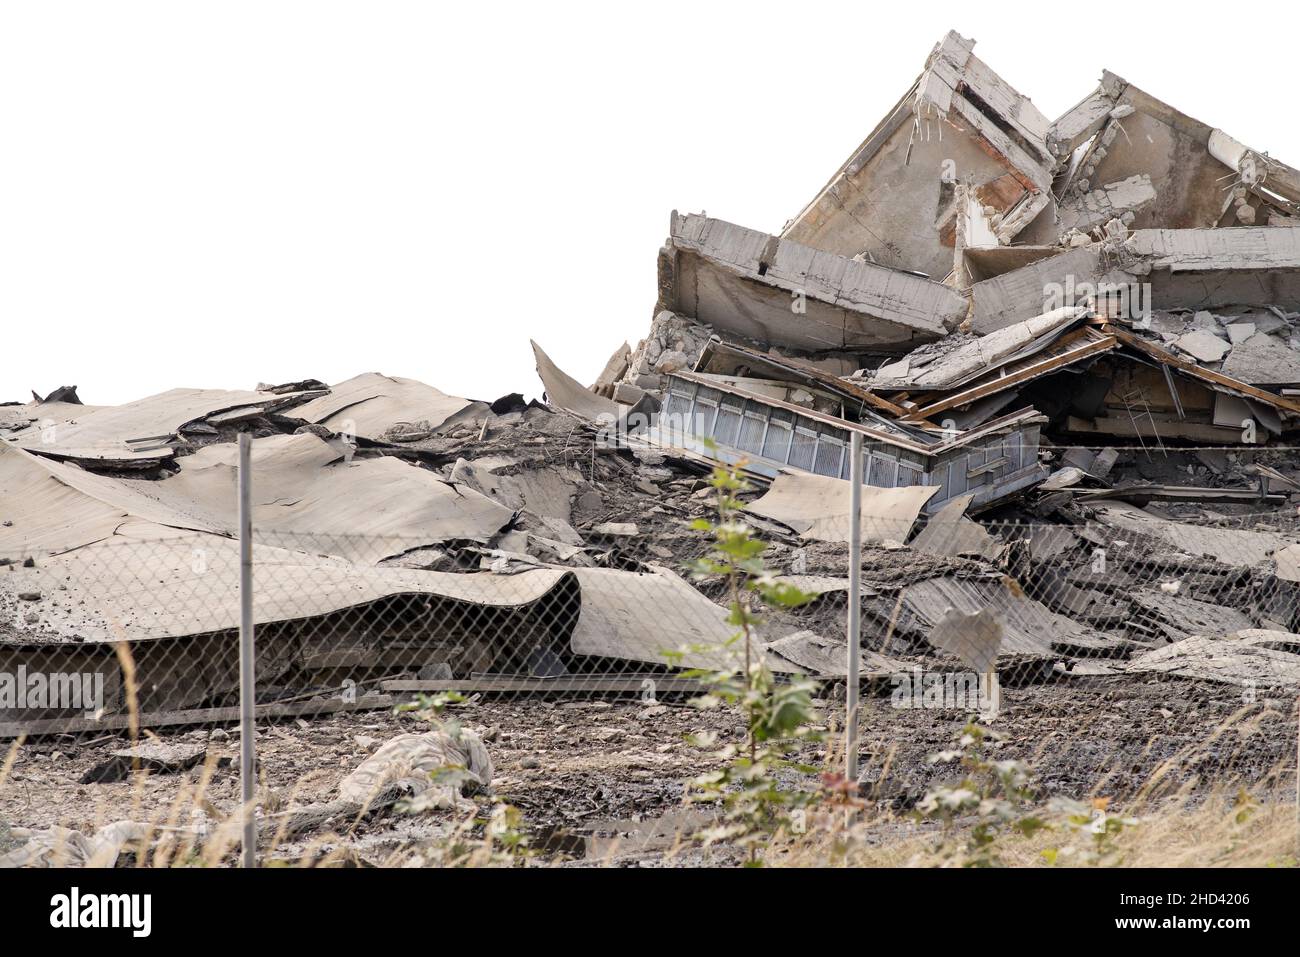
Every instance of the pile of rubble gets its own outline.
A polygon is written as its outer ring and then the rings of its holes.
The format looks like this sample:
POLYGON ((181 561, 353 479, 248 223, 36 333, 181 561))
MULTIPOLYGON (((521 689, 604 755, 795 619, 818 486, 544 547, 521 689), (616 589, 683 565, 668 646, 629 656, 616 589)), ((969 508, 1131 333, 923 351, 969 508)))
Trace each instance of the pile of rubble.
MULTIPOLYGON (((40 659, 48 669, 101 673, 122 707, 117 644, 133 647, 146 716, 231 705, 237 674, 236 436, 252 433, 260 678, 269 701, 322 706, 348 681, 382 704, 388 691, 668 673, 664 650, 692 647, 678 665, 718 665, 731 632, 721 582, 683 578, 682 567, 708 546, 688 522, 710 511, 707 471, 718 460, 741 464, 755 484, 747 503, 775 569, 819 599, 800 611, 770 610, 762 637, 779 669, 842 675, 850 437, 862 435, 868 623, 879 637, 863 660, 866 675, 884 676, 944 652, 934 635, 951 613, 996 613, 1002 660, 1026 674, 1166 673, 1297 685, 1300 465, 1287 444, 1300 423, 1300 173, 1176 111, 1114 75, 1054 124, 973 55, 971 40, 946 36, 900 102, 779 236, 676 211, 658 261, 658 297, 648 338, 617 349, 591 388, 565 374, 533 343, 546 401, 460 399, 416 381, 370 373, 331 386, 313 379, 234 392, 182 388, 113 408, 82 405, 74 386, 0 410, 0 671, 40 659)), ((37 720, 79 727, 67 711, 14 708, 0 700, 0 732, 37 720)))
POLYGON ((589 392, 613 401, 595 408, 572 396, 576 383, 538 356, 550 400, 654 447, 742 464, 757 481, 800 482, 798 496, 815 496, 813 478, 848 479, 850 437, 863 437, 865 482, 875 489, 922 491, 920 503, 873 495, 890 527, 878 538, 984 563, 991 582, 1009 570, 1027 589, 1008 606, 997 586, 947 575, 879 596, 879 607, 865 609, 891 637, 882 651, 916 652, 946 609, 995 607, 1009 629, 1002 648, 1073 653, 1203 676, 1190 644, 1147 660, 1154 643, 1236 635, 1240 642, 1208 646, 1224 680, 1260 680, 1264 671, 1294 684, 1296 523, 1300 473, 1290 442, 1300 428, 1300 171, 1191 118, 1111 73, 1075 107, 1053 123, 973 54, 974 42, 950 32, 933 51, 917 81, 804 209, 775 236, 700 215, 673 215, 658 263, 659 296, 648 338, 619 348, 589 392), (1035 606, 1047 616, 1016 624, 1022 610, 1035 606), (1022 522, 1053 526, 1021 534, 1022 522))

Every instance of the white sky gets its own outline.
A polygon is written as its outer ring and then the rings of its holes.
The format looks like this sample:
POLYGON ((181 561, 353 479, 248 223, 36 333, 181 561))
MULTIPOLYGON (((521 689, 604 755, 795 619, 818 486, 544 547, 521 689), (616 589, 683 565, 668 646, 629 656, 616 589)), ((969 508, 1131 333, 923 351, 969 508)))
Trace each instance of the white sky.
POLYGON ((179 386, 235 388, 308 377, 334 382, 367 370, 418 378, 451 393, 489 400, 510 391, 540 394, 527 339, 536 338, 563 368, 589 383, 618 344, 645 334, 655 299, 655 257, 675 207, 774 232, 799 211, 908 87, 934 44, 950 27, 977 39, 976 53, 1053 119, 1091 91, 1104 66, 1196 117, 1292 164, 1300 162, 1300 124, 1285 112, 1296 69, 1279 44, 1300 21, 1294 4, 1252 3, 1248 32, 1232 27, 1231 10, 1179 3, 1092 9, 1037 3, 646 2, 633 10, 609 3, 170 2, 4 4, 0 14, 0 401, 76 383, 86 403, 117 403, 179 386))

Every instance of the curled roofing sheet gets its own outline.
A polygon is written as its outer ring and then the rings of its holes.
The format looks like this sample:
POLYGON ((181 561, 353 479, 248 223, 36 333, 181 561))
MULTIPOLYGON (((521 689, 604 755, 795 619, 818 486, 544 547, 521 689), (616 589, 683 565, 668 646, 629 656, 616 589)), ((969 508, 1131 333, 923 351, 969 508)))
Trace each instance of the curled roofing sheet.
POLYGON ((549 357, 536 342, 532 340, 531 345, 534 353, 537 371, 543 383, 547 400, 553 406, 563 409, 588 420, 612 423, 619 419, 620 407, 615 401, 596 394, 562 371, 549 357))
POLYGON ((0 442, 0 557, 12 559, 75 548, 111 537, 119 526, 132 519, 126 510, 86 494, 56 477, 38 457, 0 442))
MULTIPOLYGON (((738 641, 725 647, 737 634, 737 628, 728 622, 729 610, 711 601, 674 572, 658 567, 645 574, 602 568, 573 568, 582 590, 582 610, 571 640, 571 650, 576 654, 624 659, 662 665, 673 664, 691 668, 736 668, 743 659, 743 646, 738 641), (680 652, 680 657, 671 659, 667 653, 680 652)), ((774 671, 791 671, 783 662, 768 662, 774 671)))
MULTIPOLYGON (((291 548, 300 548, 370 564, 416 547, 451 540, 485 541, 511 521, 513 510, 471 489, 446 482, 434 473, 392 457, 344 461, 336 449, 313 434, 305 433, 256 439, 252 444, 253 521, 259 540, 291 548)), ((64 489, 75 489, 87 502, 45 486, 42 498, 24 499, 15 505, 25 513, 24 521, 5 531, 20 531, 27 521, 48 525, 54 500, 76 500, 76 509, 98 517, 89 527, 102 531, 111 516, 130 516, 161 526, 234 536, 237 532, 237 446, 224 442, 179 459, 180 472, 160 480, 127 479, 93 474, 70 465, 32 457, 10 471, 28 473, 35 482, 42 471, 64 489)), ((40 547, 71 548, 95 539, 77 533, 66 544, 57 541, 57 526, 33 539, 40 547)))
POLYGON ((487 406, 483 403, 445 394, 437 389, 416 380, 373 373, 365 373, 331 387, 329 393, 295 408, 293 415, 306 421, 326 426, 335 431, 376 440, 399 423, 427 422, 430 428, 437 430, 467 419, 480 418, 487 414, 487 406))
POLYGON ((42 415, 37 423, 10 436, 19 447, 55 457, 104 463, 142 461, 171 457, 173 452, 169 444, 182 425, 215 414, 248 407, 269 411, 288 407, 313 392, 297 392, 280 395, 269 392, 176 389, 123 405, 93 408, 61 405, 59 417, 42 415))
POLYGON ((1006 580, 966 580, 953 577, 936 577, 909 586, 901 593, 906 612, 916 616, 923 631, 929 633, 952 610, 966 614, 973 614, 987 608, 995 614, 1002 623, 1004 631, 1000 651, 1004 654, 1045 654, 1081 649, 1094 651, 1119 645, 1119 640, 1051 611, 1044 605, 1022 594, 1006 580))
MULTIPOLYGON (((793 473, 779 475, 764 495, 747 506, 747 510, 761 516, 777 520, 792 528, 803 537, 822 541, 847 542, 849 533, 850 482, 817 474, 793 473)), ((890 540, 901 542, 906 540, 922 508, 939 490, 938 485, 889 488, 862 486, 861 519, 862 540, 869 543, 890 540)))
MULTIPOLYGON (((42 600, 21 604, 39 610, 40 622, 19 627, 19 642, 150 640, 233 630, 239 627, 239 542, 218 536, 165 530, 143 523, 123 525, 117 538, 37 562, 34 568, 16 566, 0 578, 0 604, 13 604, 18 593, 37 592, 42 600)), ((430 595, 478 606, 515 607, 537 602, 558 587, 568 573, 561 569, 532 569, 509 575, 486 573, 455 574, 392 568, 365 568, 340 559, 260 545, 255 548, 254 621, 259 624, 311 618, 396 595, 430 595)))
POLYGON ((1150 651, 1132 659, 1123 666, 1124 671, 1137 674, 1160 673, 1250 687, 1300 687, 1300 655, 1296 655, 1297 635, 1252 628, 1227 637, 1192 636, 1150 651))

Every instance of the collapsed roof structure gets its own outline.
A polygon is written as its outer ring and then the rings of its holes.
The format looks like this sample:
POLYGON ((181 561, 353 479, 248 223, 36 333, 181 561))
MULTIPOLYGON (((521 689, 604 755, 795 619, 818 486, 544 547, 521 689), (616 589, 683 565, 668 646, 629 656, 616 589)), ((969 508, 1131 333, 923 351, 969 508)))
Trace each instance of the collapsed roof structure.
POLYGON ((868 444, 867 483, 938 485, 927 514, 969 491, 976 509, 1007 500, 1048 477, 1039 460, 1042 433, 1056 440, 1262 446, 1296 429, 1300 404, 1300 172, 1179 112, 1109 72, 1083 101, 1053 123, 974 54, 974 42, 953 32, 937 45, 911 88, 805 208, 775 236, 698 215, 671 214, 668 240, 659 256, 659 296, 650 338, 616 353, 592 390, 630 402, 650 393, 668 415, 657 439, 699 452, 707 439, 763 475, 788 468, 847 477, 847 436, 861 431, 868 444))
MULTIPOLYGON (((844 553, 818 555, 816 543, 840 543, 852 436, 863 436, 866 539, 879 547, 864 614, 886 637, 869 666, 922 650, 949 613, 997 609, 1011 656, 1107 655, 1118 669, 1204 675, 1204 655, 1123 659, 1154 641, 1255 632, 1236 647, 1289 657, 1300 644, 1300 547, 1278 511, 1300 504, 1300 463, 1265 454, 1300 429, 1300 173, 1169 107, 1108 72, 1097 90, 1053 124, 973 53, 974 42, 950 32, 897 105, 797 216, 774 235, 700 215, 671 213, 649 336, 615 351, 594 385, 586 388, 532 344, 546 406, 513 394, 489 403, 452 396, 414 380, 369 373, 333 386, 311 379, 241 391, 178 389, 113 408, 83 405, 74 387, 0 408, 0 652, 110 671, 117 642, 140 648, 147 712, 219 702, 234 688, 236 605, 210 583, 230 581, 237 566, 233 438, 251 432, 258 550, 259 673, 292 693, 393 674, 558 676, 609 660, 663 669, 665 646, 720 644, 732 635, 726 608, 675 572, 706 547, 682 520, 705 514, 703 474, 716 459, 742 464, 765 493, 749 509, 789 578, 822 597, 844 593, 844 553), (1196 583, 1176 595, 1127 571, 1093 573, 1091 551, 1124 547, 1196 583), (1230 528, 1232 510, 1273 509, 1267 528, 1230 528), (178 662, 199 662, 204 680, 177 680, 178 662)), ((763 638, 777 668, 837 672, 827 637, 841 628, 826 599, 802 619, 773 615, 763 638)), ((695 651, 682 665, 719 664, 695 651)))

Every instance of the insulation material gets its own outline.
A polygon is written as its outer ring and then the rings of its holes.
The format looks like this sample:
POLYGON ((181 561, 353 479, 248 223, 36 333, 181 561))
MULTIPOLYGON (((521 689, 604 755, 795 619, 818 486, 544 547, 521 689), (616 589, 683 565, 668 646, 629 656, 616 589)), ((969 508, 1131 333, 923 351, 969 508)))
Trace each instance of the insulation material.
POLYGON ((493 763, 486 747, 475 732, 460 727, 454 733, 441 729, 418 734, 402 734, 389 740, 340 781, 338 791, 341 799, 367 805, 391 787, 418 801, 419 808, 474 806, 463 800, 463 794, 490 788, 493 775, 493 763), (449 768, 464 769, 451 783, 439 783, 436 774, 449 768))

